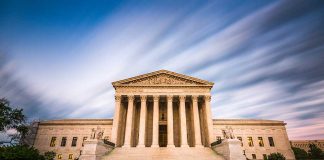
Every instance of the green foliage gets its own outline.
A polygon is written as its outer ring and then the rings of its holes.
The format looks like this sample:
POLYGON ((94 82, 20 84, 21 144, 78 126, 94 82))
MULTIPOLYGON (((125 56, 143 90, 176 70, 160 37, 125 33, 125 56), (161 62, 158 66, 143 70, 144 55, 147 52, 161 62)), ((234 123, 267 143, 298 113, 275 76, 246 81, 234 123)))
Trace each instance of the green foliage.
POLYGON ((45 152, 44 155, 45 160, 54 160, 54 159, 56 155, 57 154, 53 151, 47 151, 49 152, 45 152))
POLYGON ((321 149, 314 144, 310 144, 309 146, 310 150, 308 152, 309 158, 312 159, 316 160, 317 159, 324 159, 324 155, 321 149))
POLYGON ((9 137, 7 141, 5 142, 0 142, 1 143, 9 143, 12 145, 22 141, 25 137, 29 130, 27 126, 25 124, 25 120, 26 118, 24 114, 22 109, 15 109, 11 106, 10 105, 9 101, 3 98, 1 99, 0 100, 0 132, 6 133, 7 130, 13 129, 17 131, 17 133, 12 135, 6 135, 9 137))
POLYGON ((16 129, 22 126, 25 121, 25 117, 23 113, 21 112, 24 110, 20 109, 13 109, 12 105, 11 107, 9 101, 3 98, 1 99, 0 100, 0 131, 4 131, 6 129, 16 129))
POLYGON ((32 147, 31 147, 24 145, 15 145, 17 146, 12 146, 0 147, 0 159, 3 160, 45 160, 44 157, 45 156, 40 155, 38 150, 32 147))
POLYGON ((281 153, 277 152, 278 153, 271 153, 270 156, 269 154, 267 159, 270 160, 286 160, 286 159, 281 153))
POLYGON ((308 155, 306 151, 300 148, 294 147, 292 147, 292 149, 294 153, 296 160, 303 160, 308 159, 308 155))

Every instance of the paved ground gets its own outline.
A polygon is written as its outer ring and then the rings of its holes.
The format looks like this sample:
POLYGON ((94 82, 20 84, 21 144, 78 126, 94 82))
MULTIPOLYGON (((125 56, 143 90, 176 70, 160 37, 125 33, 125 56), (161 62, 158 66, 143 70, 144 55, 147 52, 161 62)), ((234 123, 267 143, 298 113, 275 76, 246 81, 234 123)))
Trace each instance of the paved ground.
POLYGON ((161 148, 117 148, 107 155, 103 157, 103 160, 157 160, 155 159, 164 160, 223 160, 225 159, 221 156, 215 153, 212 149, 208 148, 177 148, 179 147, 173 148, 168 148, 165 147, 161 148))

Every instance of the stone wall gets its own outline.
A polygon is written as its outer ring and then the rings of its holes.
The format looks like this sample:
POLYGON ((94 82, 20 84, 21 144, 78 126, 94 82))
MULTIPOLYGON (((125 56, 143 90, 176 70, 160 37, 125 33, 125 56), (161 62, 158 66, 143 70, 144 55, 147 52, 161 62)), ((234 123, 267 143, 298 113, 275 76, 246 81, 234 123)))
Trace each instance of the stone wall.
POLYGON ((271 153, 279 152, 283 154, 287 159, 294 159, 294 155, 291 148, 287 134, 284 121, 260 120, 255 120, 233 119, 214 119, 213 124, 214 122, 214 134, 215 138, 219 138, 219 137, 223 139, 222 130, 227 126, 232 127, 235 137, 241 137, 242 139, 243 150, 247 158, 253 159, 252 153, 256 156, 256 159, 263 159, 263 156, 268 155, 271 153), (270 146, 268 137, 272 137, 274 142, 274 146, 270 146), (248 137, 252 137, 253 146, 249 146, 248 141, 248 137), (262 137, 263 145, 259 145, 258 137, 262 137))
POLYGON ((295 147, 300 148, 306 151, 306 153, 309 149, 309 145, 311 144, 315 144, 318 147, 323 151, 324 151, 324 140, 291 140, 290 142, 292 147, 295 147))
MULTIPOLYGON (((228 126, 232 126, 235 137, 242 137, 243 147, 246 157, 252 159, 252 154, 255 154, 257 159, 263 159, 263 154, 267 155, 274 152, 280 152, 288 159, 294 159, 293 153, 291 149, 285 127, 285 123, 281 121, 259 120, 234 120, 228 119, 224 120, 220 119, 213 119, 214 126, 213 131, 215 138, 223 136, 221 130, 228 126), (273 137, 275 146, 271 147, 268 141, 268 137, 273 137), (252 137, 254 146, 250 147, 248 144, 247 137, 252 137), (259 146, 258 141, 258 137, 262 137, 264 145, 263 147, 259 146)), ((80 156, 80 152, 83 148, 82 145, 83 137, 90 137, 91 129, 99 126, 104 129, 104 137, 111 137, 112 119, 71 119, 69 120, 56 120, 40 122, 35 141, 33 145, 43 153, 47 151, 54 151, 62 156, 62 159, 67 159, 69 154, 73 154, 73 158, 80 156), (50 147, 51 137, 57 137, 55 147, 50 147), (62 137, 67 137, 67 142, 65 147, 60 147, 62 137), (78 137, 76 148, 71 146, 73 136, 74 137, 78 137)), ((180 143, 180 130, 174 130, 175 145, 178 147, 180 143)), ((147 136, 146 145, 150 146, 152 136, 147 136)), ((179 128, 179 120, 175 118, 174 123, 175 128, 179 128)), ((152 112, 153 105, 149 104, 148 113, 152 112)), ((148 134, 152 132, 152 128, 147 126, 148 134)), ((152 117, 148 117, 148 123, 152 123, 152 117)), ((174 116, 178 115, 178 112, 174 112, 174 116)), ((174 108, 178 107, 176 104, 174 108)))
POLYGON ((44 121, 39 123, 39 126, 34 144, 34 147, 38 149, 42 153, 49 151, 53 151, 57 153, 57 159, 59 155, 64 159, 68 159, 69 155, 72 155, 73 159, 79 156, 80 152, 83 148, 82 144, 84 137, 90 138, 91 130, 92 128, 96 128, 99 126, 104 129, 104 138, 110 139, 111 135, 112 119, 72 119, 68 120, 60 120, 44 121), (62 137, 67 137, 66 146, 61 146, 62 137), (71 146, 73 137, 77 137, 77 143, 75 147, 71 146), (52 137, 56 137, 55 146, 51 147, 50 145, 52 137))

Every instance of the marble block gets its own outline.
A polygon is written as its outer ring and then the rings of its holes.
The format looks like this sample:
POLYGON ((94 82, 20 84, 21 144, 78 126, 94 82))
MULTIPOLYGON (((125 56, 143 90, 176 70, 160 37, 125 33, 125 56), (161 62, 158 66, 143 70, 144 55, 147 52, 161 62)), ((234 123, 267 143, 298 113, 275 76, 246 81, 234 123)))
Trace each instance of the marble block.
POLYGON ((83 149, 81 153, 80 160, 100 160, 102 157, 103 156, 108 153, 114 149, 114 147, 109 145, 105 144, 103 140, 93 139, 89 139, 91 140, 87 140, 84 142, 84 146, 83 149))
POLYGON ((221 155, 227 160, 246 160, 246 158, 243 154, 243 150, 241 146, 241 141, 237 139, 226 139, 222 141, 223 142, 217 145, 213 146, 212 145, 212 149, 217 152, 217 153, 221 155))

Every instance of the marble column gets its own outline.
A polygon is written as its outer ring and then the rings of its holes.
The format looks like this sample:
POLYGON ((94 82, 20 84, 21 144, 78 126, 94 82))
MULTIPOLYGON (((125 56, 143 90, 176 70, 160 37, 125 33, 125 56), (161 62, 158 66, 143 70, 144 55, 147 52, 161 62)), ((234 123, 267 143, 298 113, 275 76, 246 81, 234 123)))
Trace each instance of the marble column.
POLYGON ((180 102, 180 115, 181 131, 181 147, 190 147, 188 146, 187 137, 187 128, 186 119, 185 102, 186 97, 185 95, 181 95, 179 96, 180 102))
POLYGON ((139 140, 138 147, 145 147, 145 136, 146 120, 146 116, 147 110, 146 101, 147 99, 146 95, 141 95, 141 107, 140 114, 139 135, 139 140))
POLYGON ((193 116, 194 124, 195 140, 195 147, 202 147, 201 138, 200 122, 199 118, 198 103, 198 97, 197 95, 193 95, 192 97, 193 109, 193 116))
POLYGON ((153 127, 152 145, 151 147, 159 147, 159 143, 158 145, 159 139, 159 95, 154 95, 153 98, 153 127))
POLYGON ((127 116, 126 123, 125 140, 123 148, 124 147, 130 147, 131 143, 131 134, 132 130, 133 116, 134 104, 133 106, 134 100, 134 95, 128 95, 128 105, 127 116))
POLYGON ((175 147, 174 143, 173 128, 173 96, 171 95, 167 95, 167 131, 168 143, 167 147, 175 147))
POLYGON ((113 122, 112 132, 111 141, 116 144, 117 147, 119 145, 118 138, 118 133, 120 125, 120 116, 121 100, 121 95, 115 95, 115 110, 113 122))
POLYGON ((208 138, 209 142, 208 146, 210 146, 211 143, 215 141, 213 134, 213 123, 211 109, 210 103, 211 99, 211 96, 210 95, 206 95, 205 98, 205 104, 206 114, 206 118, 208 130, 208 138))

